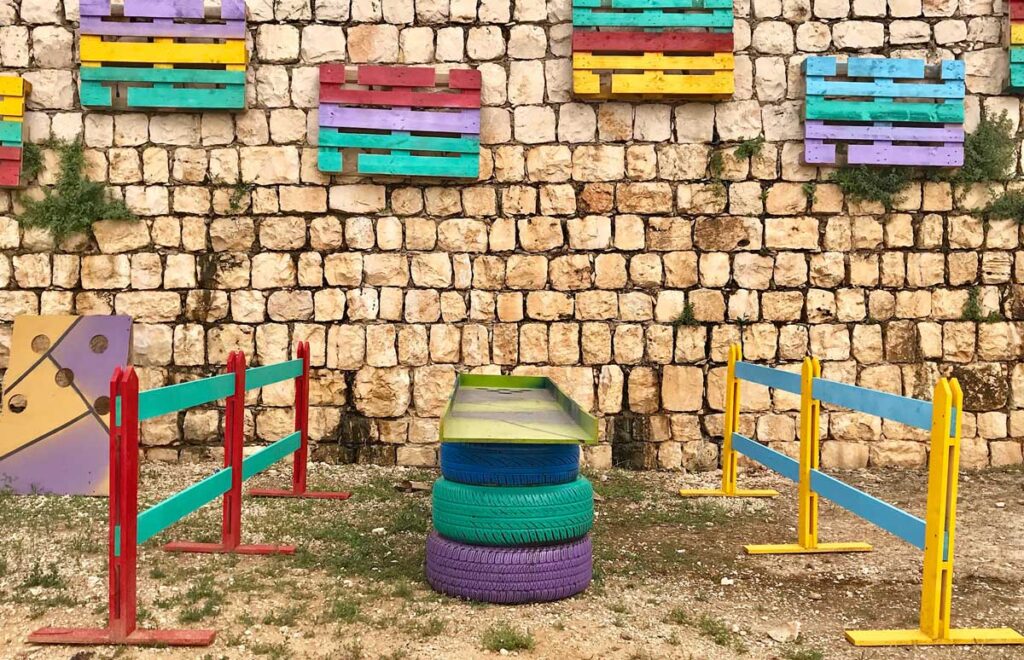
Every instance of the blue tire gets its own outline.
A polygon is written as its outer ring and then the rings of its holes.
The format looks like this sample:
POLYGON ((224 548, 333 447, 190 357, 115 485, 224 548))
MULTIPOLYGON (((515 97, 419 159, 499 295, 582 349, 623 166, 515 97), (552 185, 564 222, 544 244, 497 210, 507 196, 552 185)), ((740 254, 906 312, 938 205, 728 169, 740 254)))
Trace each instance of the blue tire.
POLYGON ((575 481, 579 472, 579 447, 574 444, 549 444, 457 443, 443 443, 441 447, 440 460, 442 475, 450 481, 474 485, 501 486, 524 486, 561 484, 575 481))

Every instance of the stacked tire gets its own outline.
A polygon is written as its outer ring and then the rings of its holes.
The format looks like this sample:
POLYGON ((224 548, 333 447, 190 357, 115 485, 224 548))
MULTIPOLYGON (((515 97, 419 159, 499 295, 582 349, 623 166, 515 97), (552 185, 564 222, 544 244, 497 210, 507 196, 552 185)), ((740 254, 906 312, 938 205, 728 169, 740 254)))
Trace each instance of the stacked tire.
POLYGON ((592 544, 588 535, 594 520, 593 491, 590 482, 579 475, 579 447, 574 444, 498 444, 442 443, 441 448, 442 477, 435 482, 432 495, 434 531, 428 539, 426 554, 426 578, 435 590, 453 596, 491 603, 522 603, 561 600, 586 590, 592 578, 592 544))

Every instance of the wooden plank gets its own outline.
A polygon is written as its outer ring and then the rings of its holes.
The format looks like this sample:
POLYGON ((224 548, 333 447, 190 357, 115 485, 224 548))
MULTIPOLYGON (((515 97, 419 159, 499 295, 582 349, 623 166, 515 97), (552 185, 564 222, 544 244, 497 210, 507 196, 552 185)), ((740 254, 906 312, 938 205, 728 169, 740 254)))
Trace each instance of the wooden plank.
POLYGON ((1024 63, 1019 64, 1011 64, 1010 69, 1009 88, 1018 89, 1024 90, 1024 63))
POLYGON ((22 117, 24 114, 25 99, 21 97, 11 97, 0 98, 0 116, 9 117, 22 117))
POLYGON ((731 28, 734 20, 732 10, 713 10, 706 12, 678 13, 655 10, 647 10, 639 12, 613 11, 605 11, 585 9, 573 9, 573 25, 595 27, 652 27, 731 28))
POLYGON ((322 103, 320 107, 320 126, 339 128, 393 130, 419 132, 438 132, 464 134, 480 134, 480 112, 475 110, 454 112, 420 111, 405 109, 388 109, 352 108, 322 103))
POLYGON ((823 140, 876 141, 925 142, 963 142, 965 137, 963 126, 954 124, 936 127, 864 125, 827 124, 821 121, 810 120, 805 123, 805 134, 807 138, 823 140))
POLYGON ((127 17, 166 18, 187 18, 200 19, 205 17, 204 0, 121 0, 123 4, 123 15, 127 17))
POLYGON ((127 106, 131 108, 173 108, 205 110, 218 110, 241 109, 245 107, 245 85, 230 85, 219 89, 213 89, 182 87, 174 88, 148 87, 128 87, 127 92, 127 106))
POLYGON ((0 76, 0 96, 13 97, 25 97, 24 81, 21 77, 15 76, 0 76))
POLYGON ((646 53, 642 55, 596 55, 588 53, 573 53, 573 69, 610 70, 634 70, 646 71, 655 70, 688 71, 732 71, 735 67, 733 53, 722 53, 709 56, 673 56, 660 53, 646 53))
POLYGON ((882 144, 873 145, 849 145, 847 152, 847 164, 884 165, 948 167, 963 166, 965 154, 964 144, 932 146, 917 146, 882 144))
POLYGON ((141 544, 203 506, 224 494, 231 488, 231 468, 225 468, 175 494, 138 515, 137 522, 137 543, 141 544))
POLYGON ((742 435, 734 432, 732 436, 733 449, 796 483, 799 481, 799 465, 798 461, 742 435))
POLYGON ((480 90, 482 85, 482 79, 480 71, 476 69, 454 69, 449 71, 448 76, 448 86, 453 89, 474 90, 480 90))
POLYGON ((247 457, 242 462, 242 479, 246 480, 264 471, 283 458, 299 449, 301 442, 301 431, 296 431, 247 457))
POLYGON ((616 94, 655 94, 678 95, 732 95, 735 86, 733 72, 729 71, 719 71, 709 75, 673 75, 660 72, 646 72, 639 74, 612 74, 611 93, 616 94))
POLYGON ((343 161, 342 154, 336 150, 320 148, 318 152, 318 169, 323 172, 330 173, 340 173, 343 169, 343 161))
POLYGON ((914 79, 935 78, 943 80, 963 80, 965 76, 964 62, 956 60, 944 60, 937 66, 927 66, 924 60, 914 59, 863 58, 855 57, 851 58, 846 62, 841 64, 835 56, 815 56, 806 58, 803 64, 804 71, 807 76, 838 76, 914 79))
POLYGON ((358 66, 357 80, 360 85, 396 86, 407 87, 430 87, 435 85, 436 79, 436 70, 432 67, 373 66, 358 66))
POLYGON ((904 424, 918 429, 931 430, 932 406, 930 402, 823 379, 815 378, 813 382, 813 397, 824 403, 829 403, 904 424))
POLYGON ((801 391, 801 373, 794 373, 744 362, 737 362, 735 368, 735 376, 742 380, 759 384, 770 388, 777 389, 799 395, 801 391))
POLYGON ((666 32, 606 31, 574 30, 572 47, 574 52, 598 52, 603 51, 626 52, 731 53, 734 46, 732 33, 690 32, 671 31, 666 32))
POLYGON ((232 40, 219 44, 189 43, 155 43, 105 42, 99 37, 92 35, 82 35, 80 38, 81 62, 154 64, 154 63, 177 64, 246 64, 247 60, 245 40, 232 40))
POLYGON ((4 147, 0 147, 0 161, 15 161, 20 163, 23 151, 21 147, 6 146, 4 147))
POLYGON ((416 92, 403 89, 383 91, 371 90, 347 89, 329 85, 321 85, 320 102, 325 103, 360 105, 393 106, 435 108, 480 108, 480 94, 477 90, 458 93, 438 92, 416 92))
POLYGON ((0 187, 9 188, 16 188, 21 186, 21 161, 0 161, 0 187))
POLYGON ((444 157, 406 155, 388 155, 359 153, 357 164, 358 172, 362 174, 376 174, 402 176, 417 176, 475 178, 479 177, 479 155, 444 157))
POLYGON ((808 97, 805 102, 806 118, 813 119, 843 121, 895 121, 929 123, 962 123, 964 119, 964 106, 963 102, 938 104, 924 103, 904 103, 892 101, 878 100, 867 102, 826 100, 819 97, 808 97))
POLYGON ((832 477, 818 470, 811 470, 811 489, 820 496, 840 506, 863 519, 923 550, 925 535, 925 524, 923 520, 832 477))
MULTIPOLYGON (((113 99, 112 89, 98 82, 82 81, 80 88, 80 102, 85 107, 112 107, 113 99)), ((87 70, 82 67, 81 72, 87 70)))
POLYGON ((231 71, 212 69, 177 69, 105 66, 101 67, 83 67, 80 72, 83 81, 114 82, 144 82, 148 83, 244 85, 246 81, 246 73, 242 71, 231 71))
POLYGON ((303 360, 296 359, 280 363, 251 368, 246 371, 245 382, 246 392, 276 383, 294 379, 302 375, 303 360))
POLYGON ((235 393, 234 374, 224 374, 208 378, 177 384, 142 392, 139 394, 138 409, 139 420, 143 421, 160 416, 223 399, 235 393))
POLYGON ((15 142, 20 143, 23 141, 23 123, 11 121, 0 121, 0 142, 9 143, 15 142))
POLYGON ((165 19, 156 19, 152 22, 133 22, 106 20, 100 17, 82 16, 80 24, 80 32, 84 35, 151 37, 186 38, 246 39, 247 34, 245 21, 228 21, 224 23, 179 23, 165 19))
POLYGON ((1011 33, 1010 40, 1010 44, 1024 44, 1024 23, 1015 23, 1010 26, 1011 33))
POLYGON ((1024 47, 1011 47, 1009 52, 1010 54, 1010 60, 1011 64, 1024 63, 1024 47))
POLYGON ((1019 22, 1024 21, 1024 0, 1009 0, 1009 7, 1008 11, 1009 17, 1012 22, 1019 22))
POLYGON ((941 83, 897 83, 887 79, 877 80, 869 82, 826 80, 822 77, 808 76, 806 80, 806 95, 811 96, 865 97, 936 99, 959 99, 965 96, 966 89, 963 81, 953 81, 941 83))
POLYGON ((423 136, 415 136, 405 133, 381 134, 344 133, 324 128, 319 135, 319 147, 379 149, 411 151, 427 151, 478 154, 480 149, 479 138, 458 138, 423 136))
POLYGON ((626 9, 726 9, 733 10, 733 0, 573 0, 572 4, 573 8, 603 8, 626 9))

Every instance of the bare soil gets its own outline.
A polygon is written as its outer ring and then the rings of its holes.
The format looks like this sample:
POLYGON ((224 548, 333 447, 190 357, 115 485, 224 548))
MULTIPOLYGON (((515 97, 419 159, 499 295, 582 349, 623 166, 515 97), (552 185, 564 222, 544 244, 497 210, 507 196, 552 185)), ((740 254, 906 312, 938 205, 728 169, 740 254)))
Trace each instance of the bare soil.
MULTIPOLYGON (((31 646, 24 639, 41 626, 103 626, 106 614, 106 500, 85 498, 0 495, 0 658, 328 658, 340 660, 517 657, 572 659, 746 659, 750 660, 1024 658, 1024 647, 857 650, 844 640, 843 628, 916 628, 921 575, 921 552, 828 503, 821 507, 821 540, 868 541, 875 546, 870 554, 747 557, 742 548, 746 543, 789 542, 795 538, 796 496, 793 485, 763 471, 742 475, 744 486, 777 488, 783 495, 773 500, 683 500, 675 494, 680 487, 714 487, 717 476, 613 471, 590 475, 600 496, 594 531, 596 581, 585 594, 559 603, 514 607, 468 603, 433 594, 422 575, 423 547, 429 524, 429 493, 398 493, 392 485, 406 479, 431 481, 435 473, 407 469, 314 465, 313 482, 318 489, 352 488, 356 494, 346 502, 245 499, 243 530, 244 541, 294 543, 300 550, 292 557, 169 555, 159 545, 170 540, 216 540, 221 507, 209 505, 141 547, 138 565, 140 626, 168 628, 209 628, 219 631, 214 645, 206 649, 116 649, 31 646), (487 651, 487 634, 503 623, 522 633, 533 649, 487 651), (799 640, 777 643, 767 633, 783 624, 799 625, 799 640)), ((1008 626, 1024 632, 1024 471, 967 473, 961 477, 955 568, 954 624, 959 627, 1008 626)), ((923 515, 925 475, 914 470, 846 473, 839 477, 917 515, 923 515)), ((140 487, 143 508, 213 472, 214 465, 144 465, 140 487)), ((256 479, 259 485, 286 484, 287 474, 273 471, 256 479)))

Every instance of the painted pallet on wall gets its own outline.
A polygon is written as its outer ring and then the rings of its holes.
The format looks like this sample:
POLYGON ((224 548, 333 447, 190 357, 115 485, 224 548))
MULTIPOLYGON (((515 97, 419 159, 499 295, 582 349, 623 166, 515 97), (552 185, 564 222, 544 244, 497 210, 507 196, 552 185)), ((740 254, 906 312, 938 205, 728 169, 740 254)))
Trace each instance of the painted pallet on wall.
POLYGON ((155 109, 244 110, 247 60, 245 0, 221 0, 219 6, 209 6, 201 0, 82 0, 80 37, 81 81, 81 102, 84 107, 123 109, 155 109))
POLYGON ((481 80, 479 71, 458 69, 443 73, 428 67, 321 65, 320 70, 319 144, 318 161, 320 170, 327 173, 424 177, 475 178, 479 176, 481 80))
POLYGON ((853 58, 842 64, 834 57, 809 57, 804 63, 806 82, 805 125, 805 161, 809 164, 836 165, 843 164, 951 167, 962 165, 964 156, 964 127, 965 66, 962 61, 946 60, 933 67, 918 59, 853 58))
POLYGON ((31 89, 31 85, 18 76, 0 76, 0 188, 17 188, 23 186, 22 175, 25 100, 31 89))
POLYGON ((1010 42, 1009 47, 1009 67, 1008 86, 1011 91, 1024 92, 1024 0, 1009 0, 1008 14, 1010 42))
POLYGON ((707 99, 729 98, 734 92, 733 25, 733 0, 573 0, 573 90, 576 95, 585 98, 656 98, 665 97, 707 99))

